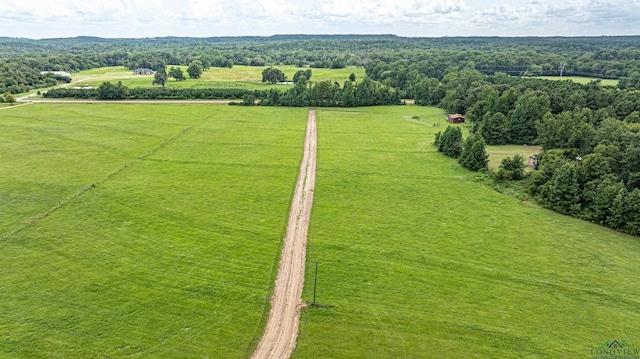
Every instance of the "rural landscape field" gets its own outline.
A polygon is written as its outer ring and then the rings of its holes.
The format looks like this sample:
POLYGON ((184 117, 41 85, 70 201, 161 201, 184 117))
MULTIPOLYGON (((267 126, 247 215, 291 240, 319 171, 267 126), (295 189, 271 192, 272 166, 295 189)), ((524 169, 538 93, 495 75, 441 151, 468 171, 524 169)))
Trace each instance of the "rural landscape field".
MULTIPOLYGON (((250 354, 265 322, 265 311, 301 150, 306 114, 304 109, 235 108, 226 106, 116 105, 33 105, 6 110, 2 114, 2 268, 2 357, 62 357, 120 356, 171 357, 182 356, 241 357, 250 354)), ((632 335, 640 316, 637 309, 639 264, 634 260, 640 244, 635 238, 524 203, 493 191, 472 173, 435 151, 431 140, 442 115, 440 109, 408 106, 318 111, 319 133, 316 197, 310 229, 305 300, 311 303, 314 261, 319 261, 318 302, 324 305, 303 310, 300 335, 294 358, 431 357, 446 353, 446 357, 579 357, 608 337, 632 335)))
POLYGON ((0 358, 607 358, 640 358, 640 240, 640 36, 543 38, 519 37, 408 38, 391 35, 282 35, 269 37, 159 38, 106 38, 82 37, 38 40, 0 37, 0 300, 0 358))

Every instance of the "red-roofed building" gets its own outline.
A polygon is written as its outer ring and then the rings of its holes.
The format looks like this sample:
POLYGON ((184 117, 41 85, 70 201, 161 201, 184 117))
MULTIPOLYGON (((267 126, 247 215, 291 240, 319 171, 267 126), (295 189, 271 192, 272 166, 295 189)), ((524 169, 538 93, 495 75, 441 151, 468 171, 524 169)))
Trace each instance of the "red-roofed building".
POLYGON ((447 121, 451 123, 457 124, 466 122, 465 121, 465 119, 464 115, 460 114, 449 114, 447 117, 447 121))

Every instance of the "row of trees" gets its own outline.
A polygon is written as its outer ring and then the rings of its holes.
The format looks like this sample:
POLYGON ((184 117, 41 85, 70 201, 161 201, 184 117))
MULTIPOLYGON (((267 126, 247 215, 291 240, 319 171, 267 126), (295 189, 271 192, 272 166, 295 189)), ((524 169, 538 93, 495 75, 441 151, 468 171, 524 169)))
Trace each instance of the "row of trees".
POLYGON ((486 152, 486 144, 483 138, 477 134, 472 135, 463 141, 462 136, 462 132, 459 127, 448 126, 444 133, 440 132, 436 133, 434 143, 437 147, 438 151, 450 157, 456 158, 462 166, 472 171, 482 171, 488 169, 488 156, 486 152))
POLYGON ((129 89, 120 82, 116 84, 105 82, 96 89, 77 89, 59 88, 50 90, 43 94, 45 98, 79 98, 88 99, 93 98, 110 100, 119 99, 243 99, 245 104, 253 104, 257 99, 261 105, 270 106, 283 106, 302 107, 306 106, 341 107, 369 106, 380 105, 396 105, 402 103, 398 91, 365 78, 362 82, 358 83, 349 80, 345 81, 344 86, 328 81, 314 83, 308 82, 303 75, 293 88, 283 91, 278 89, 262 90, 248 90, 229 88, 152 88, 135 88, 129 89))
POLYGON ((246 95, 254 96, 254 98, 264 98, 268 92, 261 90, 250 90, 231 88, 172 88, 162 87, 140 88, 128 88, 120 83, 116 84, 105 82, 96 89, 78 89, 60 88, 49 90, 42 95, 46 98, 64 98, 87 99, 143 99, 147 100, 160 99, 228 99, 232 100, 242 98, 246 95))

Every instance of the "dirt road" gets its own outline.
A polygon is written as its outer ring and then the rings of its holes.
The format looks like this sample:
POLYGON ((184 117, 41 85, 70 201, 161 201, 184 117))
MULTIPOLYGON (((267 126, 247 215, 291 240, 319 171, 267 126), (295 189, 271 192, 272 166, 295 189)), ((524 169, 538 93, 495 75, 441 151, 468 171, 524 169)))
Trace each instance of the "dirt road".
POLYGON ((284 359, 288 358, 295 347, 299 324, 300 310, 303 305, 301 297, 304 281, 307 235, 313 199, 313 194, 315 182, 317 137, 316 132, 316 115, 315 110, 309 110, 304 153, 296 186, 283 247, 273 296, 271 302, 271 310, 265 332, 252 356, 253 359, 271 358, 284 359))

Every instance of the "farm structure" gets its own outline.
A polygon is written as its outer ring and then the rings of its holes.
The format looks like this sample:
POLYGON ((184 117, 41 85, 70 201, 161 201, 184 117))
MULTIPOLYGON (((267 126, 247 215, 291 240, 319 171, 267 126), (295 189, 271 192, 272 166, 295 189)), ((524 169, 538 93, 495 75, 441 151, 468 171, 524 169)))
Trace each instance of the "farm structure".
POLYGON ((148 68, 138 68, 133 71, 134 76, 135 75, 152 75, 156 72, 148 68))
POLYGON ((457 124, 461 123, 465 123, 465 116, 461 114, 450 114, 448 115, 447 116, 447 121, 451 123, 457 124))
POLYGON ((45 75, 49 73, 53 74, 55 76, 67 77, 71 77, 71 75, 69 72, 61 71, 44 71, 40 72, 41 75, 45 75))

